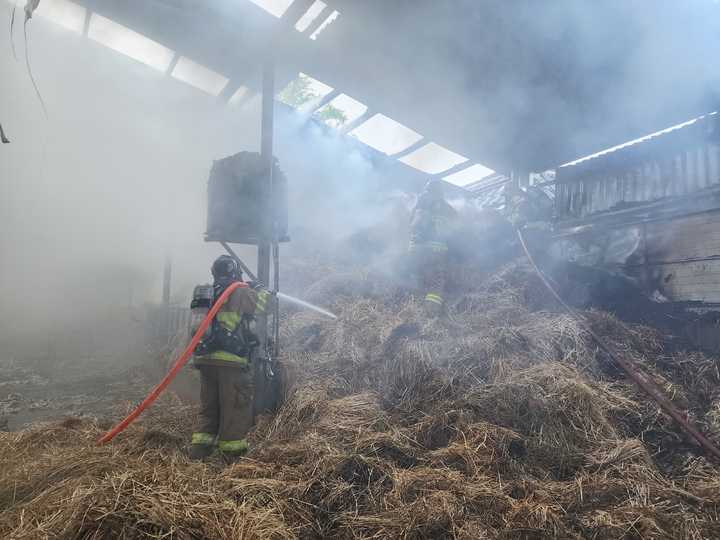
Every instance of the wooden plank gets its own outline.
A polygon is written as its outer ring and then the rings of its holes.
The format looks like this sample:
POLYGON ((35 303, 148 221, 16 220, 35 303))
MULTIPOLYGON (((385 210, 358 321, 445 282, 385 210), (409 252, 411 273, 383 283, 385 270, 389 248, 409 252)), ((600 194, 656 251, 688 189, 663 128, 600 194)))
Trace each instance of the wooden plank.
POLYGON ((718 145, 710 143, 708 146, 708 172, 710 185, 713 186, 720 184, 720 148, 718 145))
POLYGON ((647 254, 650 262, 667 261, 680 261, 691 259, 705 258, 720 255, 720 213, 709 213, 683 217, 668 223, 650 223, 647 228, 649 236, 647 254))
POLYGON ((720 260, 716 261, 708 261, 684 263, 675 263, 662 266, 659 278, 660 292, 670 300, 679 301, 691 301, 720 302, 720 260))
POLYGON ((702 145, 697 148, 696 157, 697 155, 697 166, 698 186, 699 190, 708 187, 709 183, 707 176, 706 154, 705 149, 702 145))

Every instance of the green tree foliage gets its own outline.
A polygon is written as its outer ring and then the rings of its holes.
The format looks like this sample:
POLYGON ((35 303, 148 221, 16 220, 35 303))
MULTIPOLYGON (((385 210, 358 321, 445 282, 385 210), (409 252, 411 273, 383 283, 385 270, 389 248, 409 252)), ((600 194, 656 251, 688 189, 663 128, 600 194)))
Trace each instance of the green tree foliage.
POLYGON ((293 107, 298 108, 304 104, 309 102, 321 96, 312 91, 311 86, 311 79, 304 75, 302 75, 294 80, 281 92, 277 96, 279 100, 293 107))
MULTIPOLYGON (((294 80, 281 92, 277 96, 279 100, 293 107, 298 108, 311 101, 322 97, 311 89, 312 82, 311 78, 301 74, 301 76, 294 80)), ((343 110, 328 103, 314 113, 314 117, 333 127, 338 128, 343 126, 348 120, 347 116, 343 110)))
POLYGON ((346 124, 348 119, 344 111, 334 106, 330 102, 316 112, 313 116, 324 122, 332 127, 339 128, 346 124))

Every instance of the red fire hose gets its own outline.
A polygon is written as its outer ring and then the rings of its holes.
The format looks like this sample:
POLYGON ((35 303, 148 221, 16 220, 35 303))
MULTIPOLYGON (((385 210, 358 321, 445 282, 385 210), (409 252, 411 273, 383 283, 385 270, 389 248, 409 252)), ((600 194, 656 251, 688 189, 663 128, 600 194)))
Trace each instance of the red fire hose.
POLYGON ((249 286, 243 282, 235 282, 230 285, 217 300, 204 320, 193 338, 181 356, 170 371, 145 400, 128 416, 99 440, 94 444, 97 446, 109 441, 122 431, 140 415, 160 394, 177 374, 185 363, 202 337, 204 332, 221 306, 232 291, 238 287, 243 286, 249 286))
POLYGON ((521 232, 518 228, 518 236, 531 264, 547 288, 563 306, 593 338, 599 345, 621 368, 635 382, 670 416, 703 447, 720 460, 720 449, 699 430, 694 426, 662 395, 653 382, 645 380, 630 364, 621 357, 617 353, 601 336, 596 333, 588 322, 577 312, 567 304, 563 300, 542 274, 531 256, 522 236, 521 232))

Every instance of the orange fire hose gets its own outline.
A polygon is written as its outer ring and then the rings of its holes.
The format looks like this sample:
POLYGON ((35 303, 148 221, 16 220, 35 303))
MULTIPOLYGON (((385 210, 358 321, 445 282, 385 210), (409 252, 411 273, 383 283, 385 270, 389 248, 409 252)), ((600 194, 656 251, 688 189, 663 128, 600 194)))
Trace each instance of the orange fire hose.
POLYGON ((652 381, 645 380, 630 364, 617 354, 613 347, 594 331, 590 324, 577 312, 567 304, 563 300, 542 274, 533 259, 525 243, 520 230, 518 229, 518 236, 531 264, 545 285, 553 295, 593 338, 599 345, 625 372, 635 382, 670 416, 690 435, 703 447, 720 460, 720 449, 697 428, 690 423, 660 392, 652 381))
POLYGON ((183 366, 200 340, 204 332, 225 300, 234 289, 241 286, 249 286, 243 282, 235 282, 230 285, 217 300, 204 320, 193 338, 181 356, 170 371, 145 400, 128 416, 99 440, 94 444, 97 446, 109 441, 122 431, 140 415, 160 394, 177 374, 183 366))

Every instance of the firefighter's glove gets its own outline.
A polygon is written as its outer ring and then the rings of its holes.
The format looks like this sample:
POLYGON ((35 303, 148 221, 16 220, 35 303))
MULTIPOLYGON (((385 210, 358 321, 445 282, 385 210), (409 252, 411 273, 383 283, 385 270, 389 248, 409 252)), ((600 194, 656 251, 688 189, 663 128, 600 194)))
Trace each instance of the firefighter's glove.
POLYGON ((247 283, 249 287, 257 292, 261 290, 268 290, 267 287, 260 282, 258 281, 252 280, 247 282, 247 283))

